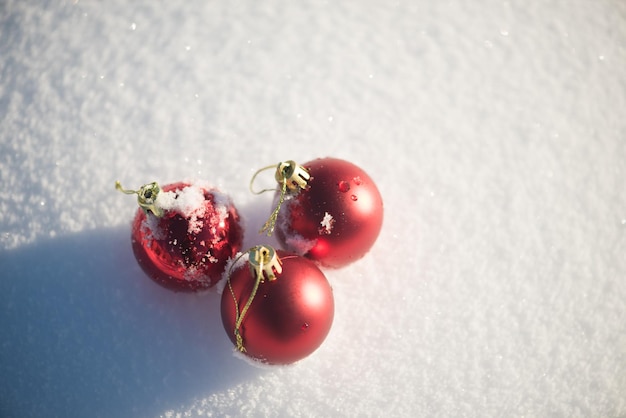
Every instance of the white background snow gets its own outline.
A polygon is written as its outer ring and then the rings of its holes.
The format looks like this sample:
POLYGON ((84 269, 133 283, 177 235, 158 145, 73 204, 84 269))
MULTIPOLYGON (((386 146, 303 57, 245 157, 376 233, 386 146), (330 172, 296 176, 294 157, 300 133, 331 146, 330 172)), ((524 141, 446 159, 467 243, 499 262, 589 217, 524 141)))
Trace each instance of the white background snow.
MULTIPOLYGON (((0 415, 13 417, 334 416, 520 417, 525 416, 612 417, 626 414, 626 3, 618 0, 350 1, 2 1, 0 11, 0 415), (384 226, 376 245, 364 259, 344 269, 325 271, 334 288, 336 314, 332 331, 318 352, 294 366, 260 370, 235 357, 219 316, 219 295, 175 294, 157 286, 143 274, 132 256, 129 234, 136 200, 114 190, 115 179, 130 189, 155 180, 164 184, 186 179, 205 179, 231 195, 247 224, 245 247, 268 241, 255 233, 269 213, 272 195, 252 196, 247 184, 256 169, 288 159, 303 162, 328 155, 356 162, 375 179, 386 203, 384 226)), ((259 188, 273 185, 272 173, 259 177, 259 188)))

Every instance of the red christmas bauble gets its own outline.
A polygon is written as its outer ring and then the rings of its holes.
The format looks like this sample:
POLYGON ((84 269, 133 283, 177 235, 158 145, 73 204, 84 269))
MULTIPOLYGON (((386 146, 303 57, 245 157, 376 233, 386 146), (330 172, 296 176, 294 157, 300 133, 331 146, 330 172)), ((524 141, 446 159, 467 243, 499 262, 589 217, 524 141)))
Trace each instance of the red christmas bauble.
POLYGON ((150 196, 154 202, 152 210, 138 209, 132 225, 132 247, 137 261, 147 275, 159 284, 176 291, 196 291, 212 287, 220 280, 228 260, 234 256, 241 248, 243 234, 238 212, 228 196, 207 186, 179 182, 164 186, 155 198, 150 196), (162 212, 157 215, 153 212, 162 212))
POLYGON ((330 330, 334 315, 334 300, 331 287, 325 276, 313 262, 297 255, 278 250, 274 252, 280 261, 281 273, 276 272, 275 279, 264 279, 254 292, 256 277, 255 268, 250 269, 250 260, 233 269, 229 277, 229 283, 222 293, 221 304, 221 314, 224 327, 231 340, 246 355, 255 360, 270 364, 289 364, 305 358, 317 349, 323 342, 330 330), (237 321, 239 314, 243 314, 238 328, 237 321), (238 344, 237 332, 241 338, 238 344))
POLYGON ((383 221, 383 205, 382 198, 374 182, 367 173, 357 166, 347 161, 333 158, 321 158, 301 165, 307 170, 310 177, 305 188, 287 197, 278 214, 276 222, 276 236, 284 248, 310 258, 325 267, 339 268, 362 258, 370 249, 378 237, 383 221))

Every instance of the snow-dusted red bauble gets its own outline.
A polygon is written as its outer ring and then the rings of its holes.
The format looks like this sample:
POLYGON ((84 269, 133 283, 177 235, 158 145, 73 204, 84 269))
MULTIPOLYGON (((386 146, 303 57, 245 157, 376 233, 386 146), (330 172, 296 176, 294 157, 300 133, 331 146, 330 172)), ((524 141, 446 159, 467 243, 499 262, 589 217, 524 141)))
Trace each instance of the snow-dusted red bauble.
POLYGON ((331 327, 334 315, 334 300, 331 287, 324 275, 314 263, 300 256, 271 248, 260 246, 249 251, 247 261, 236 266, 230 273, 227 286, 222 293, 221 306, 222 321, 227 334, 240 351, 252 359, 269 364, 289 364, 305 358, 317 349, 325 339, 331 327))
POLYGON ((133 252, 139 264, 147 275, 159 284, 176 291, 195 291, 210 288, 221 279, 227 262, 240 250, 243 236, 238 212, 228 196, 206 185, 179 182, 167 185, 161 188, 155 183, 145 185, 138 192, 123 190, 118 182, 118 188, 126 193, 137 193, 140 206, 133 221, 131 237, 133 252))
POLYGON ((292 187, 278 213, 275 226, 277 238, 284 248, 310 258, 325 267, 339 268, 362 258, 370 249, 378 237, 383 221, 383 204, 381 195, 374 182, 367 173, 357 166, 347 161, 333 158, 321 158, 301 165, 308 177, 304 188, 292 187))

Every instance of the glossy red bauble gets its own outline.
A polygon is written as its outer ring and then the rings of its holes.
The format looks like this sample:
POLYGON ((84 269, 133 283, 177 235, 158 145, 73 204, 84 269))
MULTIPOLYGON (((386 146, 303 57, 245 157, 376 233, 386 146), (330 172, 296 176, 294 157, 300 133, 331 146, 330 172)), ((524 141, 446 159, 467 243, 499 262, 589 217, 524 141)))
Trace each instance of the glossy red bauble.
POLYGON ((275 252, 281 261, 282 271, 274 280, 266 280, 259 284, 255 295, 253 291, 256 279, 249 260, 233 269, 230 275, 229 284, 222 293, 221 312, 224 327, 233 344, 237 345, 236 325, 238 314, 253 294, 252 300, 239 328, 244 354, 255 360, 270 364, 289 364, 302 359, 314 352, 322 343, 330 330, 334 315, 334 300, 331 288, 325 276, 312 261, 299 256, 279 250, 275 252))
POLYGON ((168 288, 179 291, 196 291, 211 287, 221 279, 227 261, 240 250, 243 236, 238 213, 228 196, 207 186, 177 183, 163 186, 155 201, 156 208, 162 211, 162 216, 156 216, 153 212, 138 209, 132 225, 132 246, 136 259, 146 274, 158 283, 168 288))
POLYGON ((374 182, 361 168, 347 161, 331 158, 323 158, 302 164, 310 176, 306 188, 287 198, 279 211, 276 223, 276 236, 284 248, 305 256, 326 267, 338 268, 362 258, 370 249, 378 237, 383 221, 383 205, 382 198, 374 182))

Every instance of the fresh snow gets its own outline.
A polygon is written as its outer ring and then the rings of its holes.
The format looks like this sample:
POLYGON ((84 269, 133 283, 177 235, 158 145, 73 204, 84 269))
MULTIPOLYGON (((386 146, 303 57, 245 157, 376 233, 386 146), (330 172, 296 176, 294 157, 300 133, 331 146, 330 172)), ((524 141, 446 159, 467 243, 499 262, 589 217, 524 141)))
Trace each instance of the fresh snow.
MULTIPOLYGON (((181 1, 3 0, 0 15, 0 416, 127 417, 249 416, 472 417, 572 416, 613 417, 626 416, 626 117, 626 2, 615 0, 352 1, 181 1), (256 170, 288 160, 305 161, 328 156, 351 160, 373 177, 384 199, 385 217, 380 237, 368 255, 342 270, 325 270, 335 295, 335 320, 327 340, 313 355, 290 367, 257 368, 236 357, 221 322, 219 293, 183 294, 163 290, 144 275, 132 255, 129 226, 137 208, 136 201, 115 191, 116 179, 127 186, 184 181, 205 182, 229 195, 239 210, 246 230, 242 251, 259 244, 276 245, 276 239, 257 233, 272 211, 272 192, 254 196, 247 187, 256 170)), ((258 188, 272 184, 271 176, 259 181, 258 188)))

